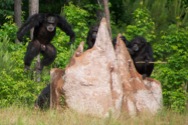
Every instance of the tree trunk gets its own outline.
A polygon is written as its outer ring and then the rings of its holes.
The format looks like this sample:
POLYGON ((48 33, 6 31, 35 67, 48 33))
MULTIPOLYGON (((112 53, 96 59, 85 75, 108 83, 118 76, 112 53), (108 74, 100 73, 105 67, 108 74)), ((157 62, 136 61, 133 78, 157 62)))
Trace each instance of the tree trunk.
POLYGON ((112 38, 111 30, 110 21, 110 14, 108 4, 108 0, 97 0, 98 5, 100 6, 101 10, 98 10, 97 14, 97 18, 101 20, 104 16, 105 16, 107 23, 108 31, 109 29, 110 38, 112 38))
POLYGON ((18 27, 21 27, 21 6, 22 0, 15 0, 14 5, 14 16, 15 22, 18 27))
MULTIPOLYGON (((29 0, 29 15, 31 16, 39 12, 39 0, 29 0)), ((37 57, 36 68, 38 64, 39 66, 40 64, 40 53, 37 57)), ((33 38, 33 33, 34 29, 32 27, 30 34, 31 41, 33 38)), ((40 82, 40 73, 35 74, 38 75, 36 77, 36 81, 40 82)))
POLYGON ((112 37, 110 24, 110 14, 108 4, 108 0, 103 0, 104 7, 104 11, 107 22, 108 29, 110 34, 111 39, 112 37))
MULTIPOLYGON (((186 82, 185 85, 185 90, 186 92, 185 97, 188 93, 188 82, 186 82)), ((186 108, 188 111, 188 98, 186 101, 186 108)))
MULTIPOLYGON (((29 0, 29 16, 30 16, 39 12, 39 0, 29 0)), ((30 35, 31 39, 33 38, 33 30, 32 28, 30 35)))
MULTIPOLYGON (((14 3, 14 16, 15 22, 18 27, 21 27, 21 10, 22 12, 21 6, 22 0, 15 0, 14 3)), ((15 42, 18 43, 20 42, 16 39, 15 42)))

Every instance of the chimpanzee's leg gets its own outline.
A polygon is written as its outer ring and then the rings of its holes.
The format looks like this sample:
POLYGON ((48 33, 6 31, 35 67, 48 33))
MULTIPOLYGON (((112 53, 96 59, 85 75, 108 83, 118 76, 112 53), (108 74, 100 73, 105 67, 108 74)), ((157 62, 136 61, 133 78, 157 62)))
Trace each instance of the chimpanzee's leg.
POLYGON ((52 44, 48 44, 46 45, 45 46, 45 50, 42 50, 41 52, 43 56, 43 59, 42 59, 39 67, 37 67, 37 70, 41 71, 45 65, 46 66, 47 66, 51 64, 51 62, 52 64, 56 57, 56 49, 52 44))
POLYGON ((24 58, 25 70, 29 70, 29 68, 31 64, 31 63, 34 58, 35 57, 39 54, 40 50, 40 44, 38 40, 34 40, 36 41, 32 41, 28 44, 26 53, 24 58))
POLYGON ((35 101, 35 108, 41 108, 39 109, 49 108, 50 106, 50 84, 48 84, 41 92, 37 99, 35 101))

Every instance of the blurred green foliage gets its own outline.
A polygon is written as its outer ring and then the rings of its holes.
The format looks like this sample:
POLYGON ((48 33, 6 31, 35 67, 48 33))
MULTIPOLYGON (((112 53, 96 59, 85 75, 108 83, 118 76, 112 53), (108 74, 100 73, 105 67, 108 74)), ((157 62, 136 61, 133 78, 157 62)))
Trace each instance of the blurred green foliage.
POLYGON ((160 80, 163 86, 164 104, 167 106, 169 106, 177 111, 184 111, 186 102, 188 96, 185 88, 187 84, 188 80, 188 69, 187 65, 188 61, 188 50, 186 49, 188 45, 188 33, 186 28, 180 28, 176 25, 170 25, 166 31, 161 32, 161 35, 159 43, 155 47, 155 53, 157 53, 159 57, 158 56, 159 59, 167 62, 168 63, 164 65, 160 65, 156 66, 155 75, 156 79, 160 80))
POLYGON ((137 36, 144 36, 147 40, 149 42, 154 41, 155 37, 156 39, 155 30, 155 24, 151 17, 151 13, 145 8, 137 8, 133 13, 133 19, 132 24, 128 25, 125 29, 126 29, 125 34, 126 37, 130 40, 137 36))

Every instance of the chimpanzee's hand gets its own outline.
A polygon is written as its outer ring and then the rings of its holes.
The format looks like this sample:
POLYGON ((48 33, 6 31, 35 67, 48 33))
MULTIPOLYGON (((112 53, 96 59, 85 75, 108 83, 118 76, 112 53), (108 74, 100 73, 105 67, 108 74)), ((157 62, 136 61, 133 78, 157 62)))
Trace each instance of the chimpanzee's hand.
POLYGON ((73 42, 74 44, 75 38, 74 37, 70 38, 70 41, 68 43, 68 45, 71 45, 73 42))
POLYGON ((70 45, 74 42, 70 41, 66 44, 70 45))
POLYGON ((22 35, 21 35, 17 33, 17 38, 21 43, 23 40, 23 39, 22 35))
POLYGON ((146 64, 149 64, 149 60, 147 58, 145 61, 146 64))

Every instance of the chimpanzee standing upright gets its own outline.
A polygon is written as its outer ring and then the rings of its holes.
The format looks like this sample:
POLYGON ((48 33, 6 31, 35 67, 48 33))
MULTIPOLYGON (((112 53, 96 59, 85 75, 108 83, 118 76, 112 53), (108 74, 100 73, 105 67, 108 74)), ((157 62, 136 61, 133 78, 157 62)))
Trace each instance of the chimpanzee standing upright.
POLYGON ((75 38, 75 34, 71 27, 71 25, 67 22, 65 18, 60 16, 56 14, 40 13, 41 14, 37 14, 33 15, 27 19, 27 20, 21 27, 18 31, 17 33, 17 37, 19 41, 22 41, 23 36, 32 28, 34 28, 33 37, 33 38, 29 44, 28 45, 26 53, 24 58, 25 70, 29 70, 33 59, 40 53, 43 55, 43 58, 40 63, 36 66, 36 70, 39 72, 41 72, 44 66, 48 66, 49 65, 55 60, 56 56, 56 48, 50 43, 56 33, 56 27, 58 27, 63 31, 67 34, 66 35, 70 36, 70 40, 69 42, 70 44, 74 42, 75 38))

